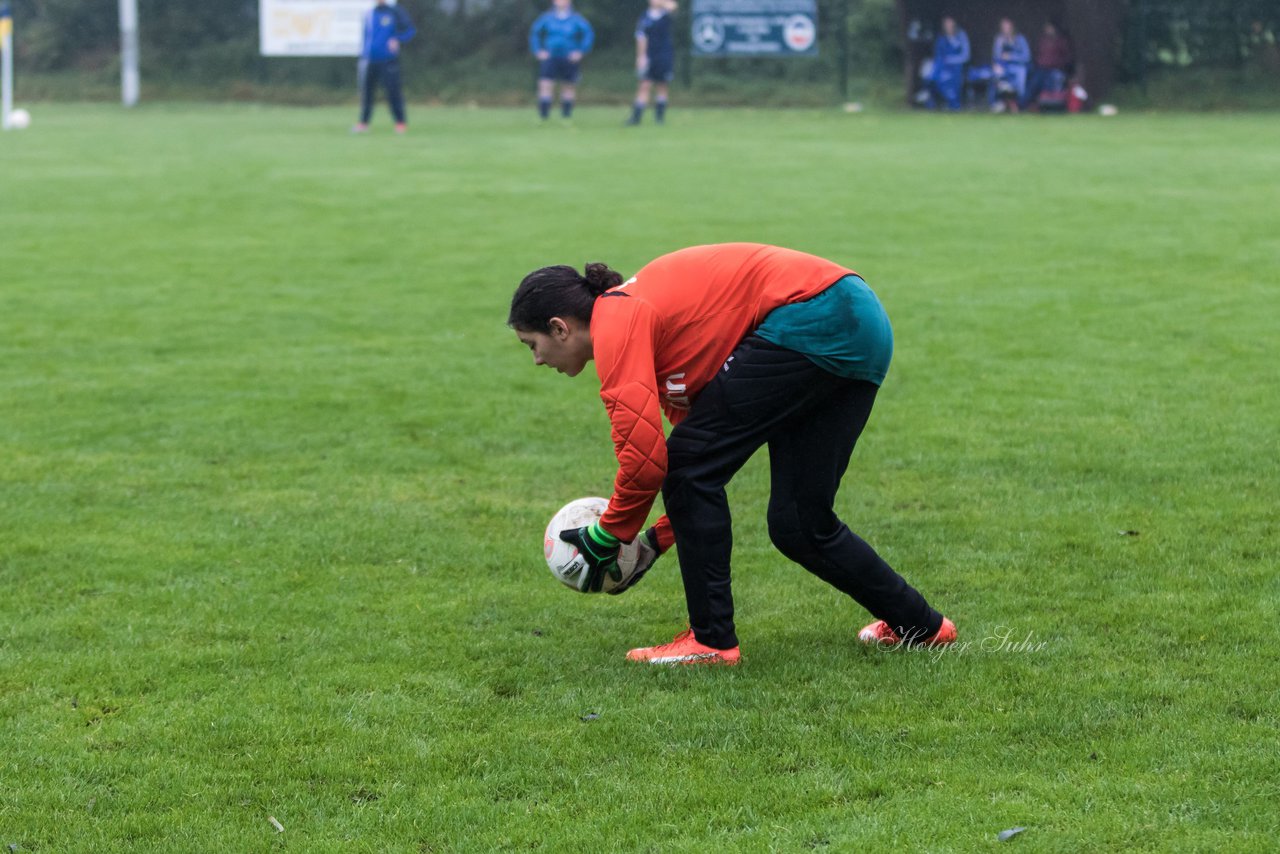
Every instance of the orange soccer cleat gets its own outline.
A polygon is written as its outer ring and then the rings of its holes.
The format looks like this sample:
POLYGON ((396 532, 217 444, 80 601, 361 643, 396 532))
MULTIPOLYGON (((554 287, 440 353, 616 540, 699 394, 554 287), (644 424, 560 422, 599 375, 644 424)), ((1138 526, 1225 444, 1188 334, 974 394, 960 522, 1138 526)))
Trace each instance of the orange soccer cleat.
MULTIPOLYGON (((859 640, 867 645, 894 646, 905 642, 885 621, 881 620, 872 623, 862 629, 858 635, 859 640)), ((943 646, 956 642, 957 630, 953 622, 944 617, 940 629, 930 637, 922 639, 907 638, 906 642, 911 646, 917 645, 933 647, 943 646)))
POLYGON ((706 646, 697 641, 691 629, 686 629, 675 637, 671 643, 651 647, 632 649, 627 654, 627 660, 657 664, 678 664, 683 665, 698 664, 731 666, 738 664, 740 657, 739 647, 722 650, 706 646))

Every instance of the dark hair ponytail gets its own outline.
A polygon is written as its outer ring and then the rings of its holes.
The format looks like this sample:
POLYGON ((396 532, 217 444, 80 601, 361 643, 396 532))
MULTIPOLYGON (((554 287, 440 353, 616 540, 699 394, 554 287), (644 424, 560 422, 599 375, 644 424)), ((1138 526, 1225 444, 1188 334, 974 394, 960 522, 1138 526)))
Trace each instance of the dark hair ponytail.
POLYGON ((522 280, 513 297, 508 322, 509 327, 530 332, 550 332, 549 321, 551 317, 572 317, 589 324, 595 299, 606 291, 623 283, 623 277, 603 263, 588 263, 585 268, 585 275, 579 275, 573 267, 562 265, 543 267, 529 274, 522 280))
POLYGON ((596 296, 623 283, 623 276, 602 263, 588 263, 585 267, 583 280, 589 292, 596 296))

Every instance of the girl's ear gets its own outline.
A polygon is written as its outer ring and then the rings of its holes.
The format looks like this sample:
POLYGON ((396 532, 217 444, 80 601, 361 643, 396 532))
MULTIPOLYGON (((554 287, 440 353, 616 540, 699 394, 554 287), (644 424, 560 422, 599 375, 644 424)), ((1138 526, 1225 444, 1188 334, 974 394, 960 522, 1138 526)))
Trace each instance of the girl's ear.
POLYGON ((561 318, 557 317, 553 317, 548 320, 548 327, 550 335, 554 338, 559 340, 563 340, 568 337, 569 329, 568 324, 561 318))

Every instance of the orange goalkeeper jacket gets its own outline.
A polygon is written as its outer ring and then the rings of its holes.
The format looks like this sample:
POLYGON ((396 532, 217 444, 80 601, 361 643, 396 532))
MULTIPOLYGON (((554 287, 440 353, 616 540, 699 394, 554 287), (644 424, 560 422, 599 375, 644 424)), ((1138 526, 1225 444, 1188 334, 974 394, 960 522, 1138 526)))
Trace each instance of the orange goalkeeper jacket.
MULTIPOLYGON (((602 527, 625 542, 633 540, 642 529, 667 473, 667 453, 661 413, 674 425, 680 423, 699 394, 739 344, 776 307, 809 299, 854 271, 816 256, 765 244, 735 243, 691 247, 662 256, 643 267, 634 277, 602 295, 595 301, 590 328, 594 357, 619 466, 602 527)), ((675 540, 665 516, 657 522, 659 543, 664 551, 675 540)))

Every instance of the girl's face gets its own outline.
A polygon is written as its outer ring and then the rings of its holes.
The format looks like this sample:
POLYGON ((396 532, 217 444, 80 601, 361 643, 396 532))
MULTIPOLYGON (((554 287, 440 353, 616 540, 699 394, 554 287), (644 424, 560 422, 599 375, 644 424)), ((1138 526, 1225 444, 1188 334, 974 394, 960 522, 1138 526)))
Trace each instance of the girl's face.
POLYGON ((589 328, 575 319, 554 317, 549 320, 549 332, 538 332, 516 329, 517 338, 531 350, 535 365, 546 365, 571 377, 578 376, 593 357, 593 351, 589 328))
POLYGON ((1006 18, 1001 21, 1000 28, 1003 35, 1007 37, 1013 37, 1015 30, 1012 20, 1006 18))

